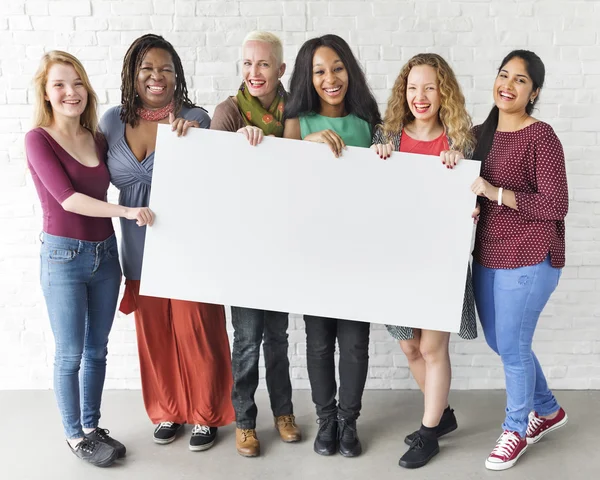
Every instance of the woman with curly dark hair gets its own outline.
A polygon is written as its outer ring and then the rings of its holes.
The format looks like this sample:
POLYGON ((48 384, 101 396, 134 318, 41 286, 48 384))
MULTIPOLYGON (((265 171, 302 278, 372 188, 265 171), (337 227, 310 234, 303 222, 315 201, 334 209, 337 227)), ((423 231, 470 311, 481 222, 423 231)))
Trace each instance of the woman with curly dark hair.
MULTIPOLYGON (((229 345, 226 332, 224 306, 138 295, 139 289, 145 232, 144 228, 134 229, 132 222, 122 221, 122 256, 127 288, 119 309, 126 314, 133 312, 135 317, 143 396, 147 412, 152 422, 158 424, 154 432, 154 441, 160 445, 172 442, 185 422, 194 425, 189 447, 192 451, 206 450, 214 444, 218 427, 231 423, 234 417, 230 399, 232 380, 229 345)), ((120 190, 119 204, 129 206, 148 206, 158 123, 171 123, 172 129, 183 135, 189 127, 208 128, 211 120, 205 110, 196 106, 188 97, 185 78, 180 58, 172 45, 161 36, 148 34, 134 41, 125 55, 122 73, 122 96, 121 105, 108 110, 101 120, 100 127, 108 142, 108 166, 113 184, 120 190)))
MULTIPOLYGON (((374 127, 381 122, 377 104, 367 84, 365 76, 347 43, 337 35, 326 35, 306 41, 298 53, 290 83, 291 97, 284 112, 285 122, 284 137, 328 144, 336 157, 341 156, 345 145, 369 148, 374 127)), ((368 370, 369 323, 305 315, 307 346, 307 367, 318 418, 319 428, 314 444, 315 452, 322 455, 332 455, 339 451, 343 456, 352 457, 360 455, 362 451, 356 428, 356 420, 360 414, 362 397, 368 370), (340 380, 339 403, 336 403, 336 386, 334 358, 336 338, 340 348, 339 372, 340 380)))

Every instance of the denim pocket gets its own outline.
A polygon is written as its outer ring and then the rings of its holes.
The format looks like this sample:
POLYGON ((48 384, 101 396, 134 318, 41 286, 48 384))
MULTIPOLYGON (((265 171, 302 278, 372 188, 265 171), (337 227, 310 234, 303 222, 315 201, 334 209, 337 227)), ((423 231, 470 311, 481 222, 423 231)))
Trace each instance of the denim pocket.
POLYGON ((52 263, 58 263, 62 264, 71 262, 78 255, 78 251, 73 249, 59 248, 53 247, 51 245, 48 249, 47 254, 48 261, 52 263))
POLYGON ((112 245, 106 249, 106 256, 109 258, 118 258, 118 249, 116 245, 112 245))

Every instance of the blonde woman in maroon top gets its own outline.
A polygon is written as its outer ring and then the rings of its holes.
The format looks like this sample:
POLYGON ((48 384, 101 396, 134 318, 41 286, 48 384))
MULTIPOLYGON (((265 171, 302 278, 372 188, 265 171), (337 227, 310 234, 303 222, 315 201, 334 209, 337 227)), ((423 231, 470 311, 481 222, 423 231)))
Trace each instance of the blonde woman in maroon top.
MULTIPOLYGON (((381 158, 387 158, 393 151, 440 156, 443 163, 450 167, 455 164, 456 159, 471 156, 475 144, 471 129, 471 120, 466 110, 464 97, 452 69, 441 56, 431 53, 423 53, 413 56, 402 69, 394 85, 382 127, 375 131, 372 147, 381 158)), ((457 421, 452 409, 447 405, 451 379, 451 366, 449 354, 449 333, 401 326, 387 325, 388 331, 399 343, 408 360, 411 372, 424 395, 424 412, 421 428, 407 436, 404 440, 410 447, 400 460, 399 465, 406 468, 417 468, 423 466, 439 452, 438 438, 456 429, 457 421)), ((464 299, 460 335, 463 339, 474 339, 477 335, 475 310, 470 271, 469 267, 464 299)), ((472 215, 477 216, 478 210, 472 215)))
POLYGON ((564 220, 568 207, 567 183, 562 145, 551 127, 531 116, 544 82, 545 68, 540 58, 531 51, 515 50, 505 57, 498 72, 493 89, 495 105, 486 121, 475 130, 478 143, 473 157, 483 161, 481 176, 472 184, 472 191, 483 198, 474 251, 473 280, 477 307, 487 343, 501 358, 505 371, 507 403, 503 432, 485 464, 490 470, 502 470, 512 467, 530 444, 536 443, 547 433, 566 424, 567 415, 557 402, 548 386, 540 365, 532 350, 532 342, 536 324, 545 305, 558 283, 565 260, 565 231, 564 220))

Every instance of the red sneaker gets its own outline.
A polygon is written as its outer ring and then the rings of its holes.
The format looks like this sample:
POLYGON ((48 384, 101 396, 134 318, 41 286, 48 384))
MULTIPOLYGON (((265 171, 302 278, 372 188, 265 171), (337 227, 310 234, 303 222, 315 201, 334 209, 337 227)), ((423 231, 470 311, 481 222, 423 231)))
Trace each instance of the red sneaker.
POLYGON ((485 463, 487 469, 498 471, 505 470, 514 466, 517 461, 527 448, 527 442, 525 438, 521 438, 518 433, 510 431, 504 431, 502 435, 499 438, 495 447, 490 454, 485 463))
POLYGON ((528 444, 535 444, 545 435, 550 432, 563 426, 567 423, 568 417, 565 411, 561 407, 554 418, 550 419, 541 418, 536 412, 532 412, 529 417, 529 421, 526 434, 526 439, 528 444))

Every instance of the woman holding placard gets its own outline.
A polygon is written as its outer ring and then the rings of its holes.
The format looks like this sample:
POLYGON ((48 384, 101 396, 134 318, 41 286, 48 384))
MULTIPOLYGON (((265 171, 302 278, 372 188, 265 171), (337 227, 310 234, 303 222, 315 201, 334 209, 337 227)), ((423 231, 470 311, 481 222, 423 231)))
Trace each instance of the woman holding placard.
MULTIPOLYGON (((447 167, 452 168, 458 158, 471 156, 475 145, 471 129, 471 121, 465 107, 465 100, 452 69, 441 56, 430 52, 413 56, 404 66, 395 82, 383 123, 375 132, 372 149, 382 158, 389 158, 392 151, 439 156, 447 167)), ((457 421, 452 409, 447 405, 451 379, 451 367, 449 353, 449 333, 445 332, 388 325, 387 329, 399 343, 408 360, 409 368, 424 396, 425 409, 420 429, 407 436, 404 440, 410 447, 398 463, 405 468, 417 468, 424 465, 439 452, 438 438, 456 429, 457 421)), ((460 332, 461 338, 470 339, 477 337, 475 311, 470 267, 468 271, 460 332)), ((472 215, 477 218, 478 209, 472 215)))
MULTIPOLYGON (((260 445, 256 432, 257 408, 254 399, 259 380, 260 345, 263 344, 267 385, 275 426, 283 442, 292 443, 301 440, 301 433, 293 415, 292 390, 289 369, 288 346, 288 313, 232 306, 232 324, 234 329, 232 355, 233 386, 232 399, 236 415, 236 449, 239 454, 248 458, 260 455, 260 445)), ((229 97, 217 106, 211 124, 211 129, 243 133, 252 145, 260 143, 264 135, 283 137, 283 115, 287 94, 280 80, 287 68, 283 60, 283 48, 279 38, 268 32, 255 31, 247 35, 242 44, 242 70, 243 80, 235 96, 229 97)))
MULTIPOLYGON (((346 145, 364 147, 370 147, 373 128, 381 121, 377 104, 369 88, 364 75, 348 44, 341 38, 335 35, 326 35, 306 41, 299 50, 290 82, 291 97, 286 107, 284 137, 328 144, 336 157, 341 156, 346 145)), ((352 457, 360 455, 363 450, 357 433, 356 420, 360 414, 362 397, 368 370, 369 323, 305 315, 307 347, 307 367, 318 418, 319 428, 314 444, 315 452, 322 455, 331 455, 339 451, 343 456, 352 457), (339 404, 336 403, 336 386, 334 358, 336 338, 340 349, 339 369, 340 383, 339 404)))
MULTIPOLYGON (((158 424, 154 431, 154 443, 165 444, 172 442, 186 422, 194 425, 189 445, 191 451, 204 451, 214 445, 218 427, 229 424, 234 418, 230 397, 232 379, 229 344, 225 326, 224 308, 219 305, 142 296, 139 291, 145 229, 134 230, 131 224, 122 221, 122 252, 126 289, 119 309, 126 314, 133 312, 135 317, 143 396, 148 415, 153 423, 158 424)), ((173 46, 161 36, 146 34, 134 41, 125 55, 121 77, 122 105, 108 110, 102 118, 100 126, 106 137, 109 146, 107 162, 113 184, 120 190, 119 204, 131 206, 147 206, 149 201, 158 123, 170 123, 177 134, 184 134, 189 127, 208 128, 211 120, 204 110, 195 106, 189 98, 181 61, 173 46)))
POLYGON ((44 219, 40 257, 40 278, 56 346, 54 366, 54 389, 68 445, 77 457, 95 466, 107 467, 126 454, 126 446, 109 436, 109 430, 98 427, 105 376, 108 338, 113 324, 121 277, 118 253, 111 217, 121 217, 132 222, 133 229, 152 224, 154 214, 147 208, 126 207, 105 202, 110 179, 106 163, 107 144, 97 129, 97 97, 79 60, 64 51, 50 51, 43 56, 34 80, 36 105, 35 128, 24 137, 27 161, 41 203, 44 219))
POLYGON ((531 116, 544 82, 545 66, 535 52, 517 50, 507 54, 499 68, 493 89, 495 105, 484 123, 476 128, 477 147, 473 156, 483 161, 481 176, 472 184, 472 192, 483 197, 474 250, 473 279, 476 304, 487 343, 501 358, 505 371, 507 403, 503 432, 485 463, 489 470, 504 470, 513 466, 530 444, 536 443, 546 434, 565 425, 568 418, 549 388, 539 362, 532 350, 533 335, 542 310, 558 284, 565 261, 565 218, 568 208, 568 190, 563 149, 560 141, 551 127, 531 116))

